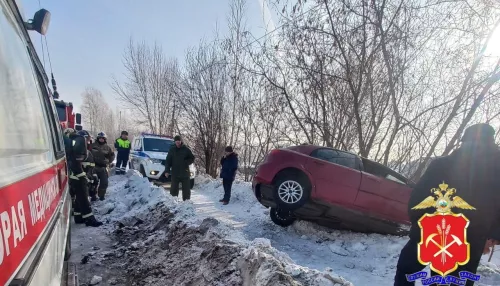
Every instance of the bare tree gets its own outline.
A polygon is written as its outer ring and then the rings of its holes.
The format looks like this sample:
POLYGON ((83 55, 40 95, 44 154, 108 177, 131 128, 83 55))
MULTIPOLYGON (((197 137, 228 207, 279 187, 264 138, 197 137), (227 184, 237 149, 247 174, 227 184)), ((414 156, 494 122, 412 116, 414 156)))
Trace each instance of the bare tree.
POLYGON ((137 124, 147 126, 150 131, 161 134, 170 133, 174 133, 176 107, 175 102, 175 95, 173 87, 174 83, 178 81, 180 75, 178 65, 176 59, 167 59, 164 55, 161 46, 155 44, 151 47, 143 43, 136 44, 131 39, 129 45, 125 52, 123 61, 126 71, 127 80, 124 83, 114 79, 112 86, 120 101, 133 112, 134 117, 137 124))

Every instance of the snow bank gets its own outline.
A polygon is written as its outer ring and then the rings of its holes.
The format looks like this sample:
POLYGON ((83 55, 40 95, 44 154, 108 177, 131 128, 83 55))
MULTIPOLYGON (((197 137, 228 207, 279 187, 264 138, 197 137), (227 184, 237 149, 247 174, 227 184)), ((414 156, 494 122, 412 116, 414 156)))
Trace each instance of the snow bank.
MULTIPOLYGON (((208 216, 199 215, 193 202, 181 202, 176 198, 172 198, 163 188, 152 185, 148 180, 132 169, 124 176, 111 176, 106 202, 98 202, 94 205, 100 218, 108 222, 103 229, 111 232, 112 240, 117 241, 112 250, 100 255, 92 255, 100 264, 127 270, 126 277, 117 277, 112 281, 119 284, 121 279, 131 280, 134 285, 297 285, 353 285, 330 271, 323 272, 296 265, 289 255, 274 248, 268 239, 262 238, 248 240, 231 225, 222 220, 218 220, 208 216)), ((247 193, 248 183, 235 184, 232 201, 253 205, 247 193)), ((197 177, 196 185, 212 185, 214 189, 220 183, 205 177, 197 177)))
MULTIPOLYGON (((235 181, 233 187, 230 205, 224 206, 217 202, 223 194, 222 181, 205 176, 196 178, 196 188, 193 199, 199 215, 203 217, 210 217, 216 215, 223 221, 240 230, 238 233, 248 240, 256 242, 262 237, 267 238, 274 249, 278 251, 282 261, 287 261, 314 269, 324 270, 323 273, 332 271, 346 278, 357 286, 372 285, 388 285, 392 283, 398 258, 401 250, 408 240, 406 237, 386 235, 357 233, 349 231, 331 229, 306 221, 296 221, 292 226, 285 228, 274 225, 269 218, 269 210, 259 204, 254 196, 249 182, 235 181), (211 204, 211 208, 206 207, 211 204)), ((487 263, 488 255, 483 256, 481 265, 477 272, 483 276, 479 285, 500 285, 500 253, 493 256, 492 263, 487 263)), ((233 239, 230 232, 227 237, 233 239)), ((294 273, 290 269, 288 273, 294 273)))

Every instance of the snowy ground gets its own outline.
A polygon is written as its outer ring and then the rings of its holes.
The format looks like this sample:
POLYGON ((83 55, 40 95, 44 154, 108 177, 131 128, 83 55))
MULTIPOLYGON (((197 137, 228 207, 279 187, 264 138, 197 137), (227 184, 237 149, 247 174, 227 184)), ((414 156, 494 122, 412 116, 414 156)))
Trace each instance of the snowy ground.
POLYGON ((191 202, 180 202, 168 195, 163 188, 154 186, 146 179, 141 177, 137 172, 129 171, 126 176, 111 176, 106 201, 93 203, 94 210, 98 218, 104 221, 105 225, 99 228, 92 228, 79 225, 72 225, 72 255, 70 261, 77 264, 81 285, 250 285, 276 286, 281 285, 315 285, 319 286, 352 285, 351 283, 339 277, 332 271, 323 272, 298 266, 288 255, 273 248, 269 240, 265 238, 247 240, 242 232, 237 231, 224 219, 219 220, 197 214, 197 207, 191 202))
MULTIPOLYGON (((225 206, 217 201, 222 198, 223 191, 221 181, 205 177, 198 177, 192 199, 199 215, 203 217, 214 217, 228 224, 241 231, 247 239, 251 240, 261 237, 269 239, 273 247, 288 254, 296 263, 311 268, 321 270, 331 270, 358 286, 371 285, 392 285, 395 268, 400 251, 407 241, 406 237, 386 236, 375 234, 362 234, 328 229, 309 222, 299 221, 286 229, 273 224, 269 217, 269 210, 259 204, 253 195, 250 183, 236 181, 233 190, 230 204, 225 206)), ((500 285, 500 253, 493 256, 492 263, 487 263, 488 255, 483 256, 483 264, 478 271, 482 276, 480 285, 500 285)))
MULTIPOLYGON (((82 285, 87 285, 99 281, 99 285, 309 285, 335 285, 378 286, 391 285, 395 266, 400 250, 406 242, 405 238, 375 234, 370 235, 327 229, 308 222, 300 221, 287 228, 278 227, 271 222, 268 210, 260 205, 253 196, 249 183, 235 182, 231 204, 224 206, 218 202, 223 193, 220 181, 198 176, 192 196, 192 202, 180 202, 172 197, 162 188, 154 186, 136 172, 130 170, 126 176, 111 176, 106 202, 97 202, 93 205, 98 218, 106 222, 102 228, 91 228, 79 225, 72 225, 73 251, 71 261, 77 263, 82 285)), ((500 253, 491 262, 481 266, 482 281, 479 285, 500 285, 500 253)))

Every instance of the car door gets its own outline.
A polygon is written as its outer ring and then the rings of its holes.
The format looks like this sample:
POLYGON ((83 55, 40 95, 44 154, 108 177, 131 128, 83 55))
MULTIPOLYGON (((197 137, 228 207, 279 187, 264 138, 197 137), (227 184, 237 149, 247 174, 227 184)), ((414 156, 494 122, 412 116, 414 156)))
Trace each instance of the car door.
POLYGON ((139 153, 141 149, 140 138, 135 138, 133 141, 133 143, 131 155, 131 159, 130 161, 133 169, 138 170, 140 166, 140 164, 138 161, 139 158, 138 153, 139 153))
POLYGON ((392 220, 405 221, 407 218, 407 204, 411 190, 407 185, 406 187, 404 180, 397 179, 396 176, 400 176, 389 168, 380 164, 365 159, 363 162, 365 169, 362 173, 362 179, 359 193, 356 199, 355 205, 365 210, 369 213, 375 215, 379 215, 385 218, 389 218, 392 220))
POLYGON ((328 148, 320 148, 313 151, 310 158, 307 163, 307 167, 309 171, 313 176, 316 190, 313 196, 316 199, 322 200, 328 203, 336 204, 349 205, 354 203, 356 198, 361 179, 361 175, 359 170, 360 162, 358 157, 350 153, 328 148))

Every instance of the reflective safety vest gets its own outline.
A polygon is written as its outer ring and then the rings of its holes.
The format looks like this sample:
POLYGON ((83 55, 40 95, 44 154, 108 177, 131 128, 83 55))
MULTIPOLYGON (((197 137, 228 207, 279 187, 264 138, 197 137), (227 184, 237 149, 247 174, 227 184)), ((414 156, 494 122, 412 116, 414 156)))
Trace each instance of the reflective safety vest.
POLYGON ((117 146, 118 144, 117 148, 120 148, 129 149, 130 147, 131 142, 127 139, 128 140, 122 140, 124 139, 120 138, 116 140, 117 146))

